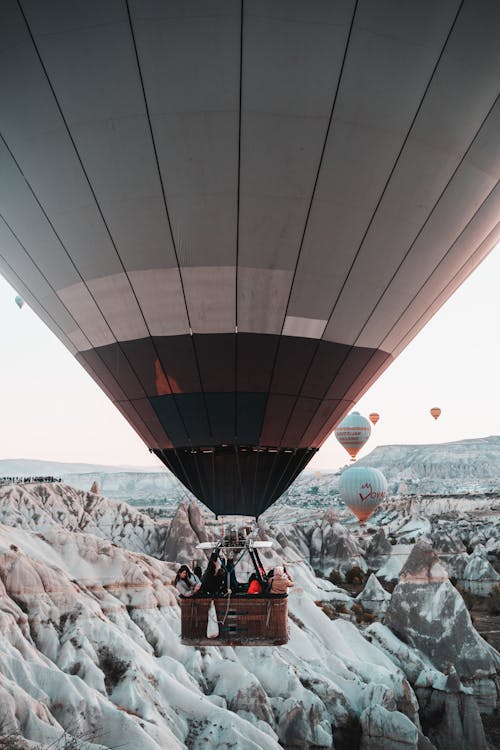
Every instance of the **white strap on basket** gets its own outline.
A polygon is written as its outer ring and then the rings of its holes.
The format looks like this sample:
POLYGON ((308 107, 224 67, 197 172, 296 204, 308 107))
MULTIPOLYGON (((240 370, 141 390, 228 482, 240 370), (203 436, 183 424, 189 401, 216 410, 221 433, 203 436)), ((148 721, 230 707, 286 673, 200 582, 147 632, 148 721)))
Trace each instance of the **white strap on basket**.
POLYGON ((208 609, 207 628, 207 633, 206 631, 207 638, 212 639, 219 637, 219 626, 217 618, 217 614, 214 601, 212 599, 208 609))

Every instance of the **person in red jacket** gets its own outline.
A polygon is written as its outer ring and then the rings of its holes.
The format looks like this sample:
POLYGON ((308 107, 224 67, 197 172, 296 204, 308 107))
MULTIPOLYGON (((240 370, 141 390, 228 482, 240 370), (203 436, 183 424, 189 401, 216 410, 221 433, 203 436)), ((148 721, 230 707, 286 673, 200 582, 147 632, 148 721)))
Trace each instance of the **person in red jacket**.
POLYGON ((262 586, 255 573, 252 573, 249 579, 249 583, 247 591, 248 594, 261 594, 263 589, 262 590, 262 586))

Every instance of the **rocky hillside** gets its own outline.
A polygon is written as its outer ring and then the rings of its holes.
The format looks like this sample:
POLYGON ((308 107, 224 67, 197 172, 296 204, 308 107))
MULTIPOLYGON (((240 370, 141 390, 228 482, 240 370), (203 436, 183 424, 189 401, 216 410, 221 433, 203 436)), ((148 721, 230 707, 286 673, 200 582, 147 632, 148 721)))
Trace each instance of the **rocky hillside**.
POLYGON ((377 448, 357 463, 381 470, 398 494, 439 494, 443 495, 470 492, 500 491, 500 436, 492 436, 486 438, 431 445, 383 446, 377 448))
POLYGON ((332 517, 282 529, 261 525, 254 530, 258 538, 273 538, 273 548, 264 555, 267 568, 285 560, 296 582, 289 596, 290 642, 282 648, 195 648, 179 645, 180 613, 172 582, 177 563, 197 556, 196 543, 210 535, 197 506, 181 505, 170 525, 153 523, 146 535, 145 519, 131 508, 59 485, 3 488, 0 497, 0 735, 12 739, 16 734, 46 747, 66 736, 85 738, 85 750, 120 747, 124 750, 220 750, 318 750, 335 746, 336 750, 443 750, 450 747, 488 750, 480 714, 492 713, 497 703, 499 656, 476 632, 461 598, 430 547, 415 545, 391 597, 372 580, 358 601, 327 579, 315 576, 314 569, 345 571, 378 559, 382 566, 391 552, 381 538, 368 555, 365 539, 356 539, 332 517), (379 614, 358 621, 360 611, 378 599, 379 614), (400 599, 412 603, 407 617, 402 620, 400 599), (165 562, 136 549, 159 550, 165 562), (469 643, 473 659, 459 644, 469 643), (444 720, 447 715, 457 717, 453 725, 444 720))

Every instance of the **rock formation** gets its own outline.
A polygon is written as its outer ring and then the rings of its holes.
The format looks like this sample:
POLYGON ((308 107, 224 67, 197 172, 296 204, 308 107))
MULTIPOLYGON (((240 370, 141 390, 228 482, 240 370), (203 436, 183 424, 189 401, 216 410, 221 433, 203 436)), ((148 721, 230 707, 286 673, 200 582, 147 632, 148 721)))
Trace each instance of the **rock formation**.
POLYGON ((500 664, 500 656, 487 642, 482 639, 474 628, 468 611, 460 594, 450 583, 446 572, 430 544, 421 540, 415 546, 401 572, 400 581, 394 590, 385 617, 385 622, 401 640, 420 650, 429 657, 437 668, 442 671, 453 666, 462 682, 472 685, 482 708, 491 708, 495 706, 500 664))
POLYGON ((486 558, 486 550, 482 545, 478 545, 469 559, 460 579, 460 583, 464 589, 480 596, 487 596, 493 588, 500 580, 500 576, 486 558))
POLYGON ((377 615, 380 619, 385 615, 391 596, 382 586, 374 574, 372 573, 368 579, 364 588, 356 598, 355 601, 361 604, 365 611, 377 615))
POLYGON ((476 700, 462 685, 454 668, 450 667, 444 680, 440 676, 436 682, 432 675, 423 671, 415 686, 415 691, 419 701, 422 726, 426 736, 441 750, 455 750, 459 748, 466 750, 488 750, 483 727, 476 700))
POLYGON ((194 561, 206 561, 204 552, 196 549, 198 544, 208 540, 208 534, 198 506, 193 502, 187 507, 184 502, 180 503, 172 520, 166 537, 163 555, 163 559, 180 564, 193 565, 194 561))
POLYGON ((364 710, 361 716, 362 738, 360 750, 417 750, 418 746, 419 733, 417 727, 403 714, 397 711, 389 711, 381 705, 372 705, 364 710))
POLYGON ((372 570, 377 570, 384 564, 391 552, 392 547, 386 536, 385 532, 383 528, 379 528, 370 540, 370 541, 366 549, 365 558, 368 565, 372 570))
POLYGON ((346 572, 354 567, 360 567, 364 572, 367 568, 362 550, 353 537, 345 527, 338 523, 331 524, 325 521, 320 525, 315 527, 310 538, 310 563, 313 569, 321 571, 327 577, 333 570, 344 577, 346 572))
POLYGON ((153 521, 150 517, 125 503, 111 500, 91 493, 78 490, 63 484, 47 484, 10 485, 0 488, 0 523, 35 531, 64 528, 69 531, 84 532, 110 541, 132 551, 160 557, 169 523, 162 521, 153 521))

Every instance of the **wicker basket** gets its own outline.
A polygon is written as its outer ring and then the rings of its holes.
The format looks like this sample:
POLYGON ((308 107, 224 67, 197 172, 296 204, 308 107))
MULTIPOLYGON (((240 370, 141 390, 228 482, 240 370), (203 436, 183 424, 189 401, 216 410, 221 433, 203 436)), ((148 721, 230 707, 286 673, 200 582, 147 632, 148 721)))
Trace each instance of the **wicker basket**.
POLYGON ((286 594, 266 596, 250 595, 233 596, 229 599, 225 597, 195 597, 180 599, 181 609, 181 641, 184 645, 207 646, 227 645, 234 646, 273 646, 286 644, 288 640, 288 599, 286 594), (206 635, 209 607, 213 600, 215 605, 219 624, 219 637, 209 640, 206 635))

